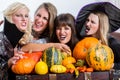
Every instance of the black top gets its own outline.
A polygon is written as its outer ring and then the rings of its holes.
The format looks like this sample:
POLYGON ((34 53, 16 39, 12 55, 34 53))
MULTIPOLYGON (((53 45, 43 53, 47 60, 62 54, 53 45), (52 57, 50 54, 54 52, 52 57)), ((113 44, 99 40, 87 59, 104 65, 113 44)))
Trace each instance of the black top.
POLYGON ((120 41, 119 40, 114 38, 113 36, 109 36, 108 43, 109 41, 109 48, 110 46, 113 51, 114 55, 114 67, 112 68, 116 69, 120 69, 120 41))
POLYGON ((3 31, 7 38, 10 42, 12 45, 14 49, 15 47, 19 41, 21 37, 22 37, 24 33, 18 30, 18 29, 15 24, 13 24, 9 22, 8 21, 5 17, 4 30, 5 31, 3 31))

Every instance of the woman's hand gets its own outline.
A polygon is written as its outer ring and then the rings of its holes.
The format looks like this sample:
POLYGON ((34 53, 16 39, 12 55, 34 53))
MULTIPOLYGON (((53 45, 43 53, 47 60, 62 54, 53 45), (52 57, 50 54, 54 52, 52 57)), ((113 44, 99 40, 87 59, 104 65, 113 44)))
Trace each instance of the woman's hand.
POLYGON ((14 56, 9 59, 8 61, 8 65, 9 67, 16 63, 19 59, 23 58, 22 54, 24 54, 24 52, 20 51, 18 51, 15 47, 14 52, 14 56))
POLYGON ((54 43, 54 47, 61 50, 62 51, 68 53, 68 54, 71 53, 70 47, 64 44, 60 43, 54 43))

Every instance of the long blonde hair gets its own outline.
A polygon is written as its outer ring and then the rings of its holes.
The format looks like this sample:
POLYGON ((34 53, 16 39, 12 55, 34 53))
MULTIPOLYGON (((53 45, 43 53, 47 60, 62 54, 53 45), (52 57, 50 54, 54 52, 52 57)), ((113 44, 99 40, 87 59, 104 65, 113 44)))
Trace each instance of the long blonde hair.
POLYGON ((54 21, 57 16, 57 10, 55 6, 49 2, 44 2, 46 3, 41 4, 37 9, 35 12, 35 16, 37 12, 37 11, 42 8, 45 8, 49 15, 48 25, 49 31, 48 33, 48 31, 46 32, 49 36, 50 38, 52 36, 54 25, 54 21))
POLYGON ((100 40, 102 44, 108 45, 108 39, 107 35, 108 37, 109 25, 109 21, 108 17, 105 13, 101 12, 91 12, 94 14, 98 16, 99 20, 99 28, 97 32, 96 37, 100 40))
MULTIPOLYGON (((29 9, 25 4, 18 2, 14 2, 16 3, 13 3, 9 6, 8 7, 5 11, 4 9, 3 15, 4 13, 4 16, 9 22, 14 24, 12 19, 12 15, 20 9, 26 9, 29 13, 29 9)), ((30 18, 29 16, 29 22, 27 26, 27 30, 23 31, 25 33, 21 39, 19 40, 19 44, 23 45, 27 43, 32 39, 31 30, 31 25, 32 27, 30 18), (28 40, 28 38, 29 38, 29 39, 28 40)), ((18 35, 19 35, 19 34, 18 33, 18 35)))

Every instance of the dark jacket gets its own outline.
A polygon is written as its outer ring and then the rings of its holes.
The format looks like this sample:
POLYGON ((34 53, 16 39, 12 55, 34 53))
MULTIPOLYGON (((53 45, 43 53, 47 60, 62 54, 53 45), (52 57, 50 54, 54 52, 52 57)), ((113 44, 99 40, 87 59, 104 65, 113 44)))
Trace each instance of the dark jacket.
POLYGON ((7 63, 9 58, 13 56, 13 48, 10 43, 6 36, 5 36, 3 32, 0 32, 0 80, 8 80, 8 71, 7 73, 8 69, 8 64, 7 63))
POLYGON ((18 42, 23 35, 24 33, 18 30, 15 24, 12 24, 5 19, 4 28, 3 32, 0 32, 0 80, 15 80, 15 75, 11 70, 11 68, 8 68, 8 63, 7 63, 10 58, 13 57, 14 53, 13 50, 18 43, 18 42))
POLYGON ((109 48, 110 46, 113 51, 114 55, 114 67, 112 68, 116 69, 120 69, 120 40, 115 38, 114 36, 109 36, 108 43, 109 41, 109 48))

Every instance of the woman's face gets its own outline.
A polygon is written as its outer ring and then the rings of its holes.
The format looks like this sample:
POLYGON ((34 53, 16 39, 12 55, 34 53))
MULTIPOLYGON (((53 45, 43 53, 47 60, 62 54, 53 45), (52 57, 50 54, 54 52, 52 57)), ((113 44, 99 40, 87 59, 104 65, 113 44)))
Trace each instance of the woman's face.
POLYGON ((98 32, 99 26, 99 20, 98 16, 92 13, 91 13, 87 19, 86 24, 85 23, 86 27, 85 31, 86 35, 92 35, 92 36, 96 35, 97 30, 98 32))
POLYGON ((67 24, 67 26, 63 26, 57 27, 56 32, 57 37, 60 43, 64 43, 65 44, 69 42, 71 38, 71 34, 72 30, 71 32, 71 26, 70 28, 67 24))
POLYGON ((34 21, 33 30, 37 32, 42 33, 46 28, 48 24, 49 15, 45 8, 40 8, 37 12, 34 17, 34 21))
POLYGON ((27 9, 22 9, 24 8, 20 9, 13 14, 12 16, 12 20, 13 22, 20 31, 25 31, 27 29, 29 21, 29 13, 27 9))

